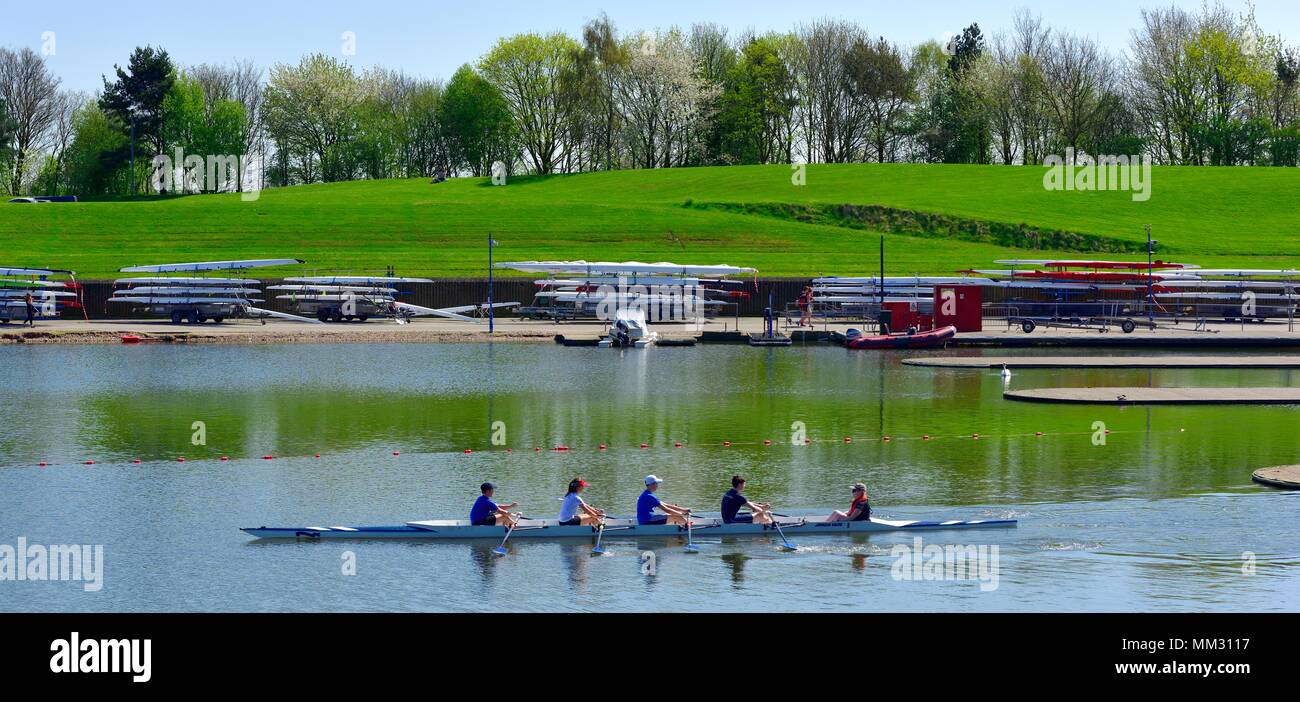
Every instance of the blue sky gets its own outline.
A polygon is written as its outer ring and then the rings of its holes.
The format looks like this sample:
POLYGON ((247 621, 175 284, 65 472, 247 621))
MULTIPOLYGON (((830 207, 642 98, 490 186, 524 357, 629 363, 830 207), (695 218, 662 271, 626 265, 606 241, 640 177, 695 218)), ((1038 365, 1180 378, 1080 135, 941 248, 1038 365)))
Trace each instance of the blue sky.
MULTIPOLYGON (((1008 27, 1016 8, 1029 6, 1051 25, 1088 35, 1117 50, 1127 45, 1130 30, 1139 24, 1139 8, 1173 4, 1196 10, 1202 0, 1088 0, 1084 2, 1013 0, 907 2, 903 0, 666 0, 631 2, 568 0, 561 2, 502 0, 447 2, 443 0, 315 0, 311 2, 161 2, 144 11, 144 6, 74 0, 18 7, 20 0, 4 0, 0 13, 0 46, 42 48, 42 34, 53 31, 55 52, 49 61, 68 89, 97 90, 101 74, 109 73, 114 63, 123 63, 133 47, 145 44, 162 45, 182 65, 247 58, 264 67, 277 62, 294 62, 305 53, 320 52, 343 56, 343 32, 356 34, 356 54, 344 57, 357 66, 385 65, 418 76, 448 78, 460 64, 478 59, 498 37, 525 31, 565 31, 576 36, 584 22, 605 10, 623 32, 711 21, 738 30, 789 29, 802 21, 825 16, 856 20, 874 33, 908 45, 954 32, 976 20, 987 34, 1008 27)), ((1256 0, 1256 15, 1266 32, 1282 34, 1290 43, 1300 43, 1300 3, 1295 0, 1256 0)), ((1244 0, 1225 0, 1225 7, 1244 9, 1244 0)))

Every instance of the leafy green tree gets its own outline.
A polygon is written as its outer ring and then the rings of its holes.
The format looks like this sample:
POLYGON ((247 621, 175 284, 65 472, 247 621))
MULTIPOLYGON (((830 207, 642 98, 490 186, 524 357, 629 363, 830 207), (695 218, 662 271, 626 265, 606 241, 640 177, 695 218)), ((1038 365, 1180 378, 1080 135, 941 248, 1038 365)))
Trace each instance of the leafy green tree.
POLYGON ((83 196, 102 195, 126 190, 127 169, 114 157, 127 145, 128 137, 121 132, 120 123, 100 108, 96 102, 90 101, 75 111, 72 119, 73 137, 65 156, 66 181, 71 192, 83 196))
POLYGON ((782 58, 774 41, 769 38, 755 38, 742 49, 739 62, 729 72, 721 98, 721 110, 717 120, 721 136, 721 152, 724 162, 750 164, 772 163, 785 158, 782 139, 783 129, 795 106, 791 93, 794 78, 782 58))
POLYGON ((605 14, 584 26, 582 48, 575 61, 575 71, 587 89, 588 104, 599 125, 598 135, 595 145, 595 151, 603 156, 600 160, 603 170, 611 170, 618 165, 616 130, 619 124, 619 109, 616 101, 617 77, 630 60, 613 24, 605 14))
POLYGON ((529 163, 536 173, 546 175, 553 173, 568 147, 565 137, 569 121, 573 118, 574 102, 563 99, 561 84, 579 49, 577 42, 562 33, 543 35, 528 33, 500 40, 480 63, 480 69, 485 77, 494 84, 504 97, 513 117, 517 134, 529 163))
POLYGON ((349 180, 359 173, 353 141, 358 134, 357 111, 365 96, 361 82, 350 66, 332 57, 316 53, 305 57, 296 65, 279 64, 271 69, 265 96, 264 113, 268 132, 280 148, 295 156, 299 175, 303 182, 349 180))
POLYGON ((449 174, 452 170, 449 151, 449 142, 440 120, 445 89, 440 83, 424 82, 417 85, 410 94, 404 106, 405 139, 402 154, 405 175, 429 177, 441 174, 449 174))
MULTIPOLYGON (((99 101, 100 110, 117 125, 117 129, 129 138, 131 125, 134 124, 137 154, 146 157, 137 161, 137 168, 142 170, 140 164, 147 163, 150 157, 164 152, 166 148, 164 131, 165 113, 164 101, 176 77, 176 71, 167 51, 148 46, 136 48, 131 54, 126 69, 115 65, 116 81, 104 80, 104 89, 99 101)), ((117 165, 127 164, 130 156, 130 142, 126 140, 118 151, 105 156, 117 165)))
POLYGON ((509 165, 512 160, 513 123, 510 109, 500 91, 469 65, 463 65, 454 75, 448 84, 439 106, 438 120, 447 137, 451 167, 457 170, 466 169, 475 177, 481 177, 490 173, 492 163, 499 160, 509 165))

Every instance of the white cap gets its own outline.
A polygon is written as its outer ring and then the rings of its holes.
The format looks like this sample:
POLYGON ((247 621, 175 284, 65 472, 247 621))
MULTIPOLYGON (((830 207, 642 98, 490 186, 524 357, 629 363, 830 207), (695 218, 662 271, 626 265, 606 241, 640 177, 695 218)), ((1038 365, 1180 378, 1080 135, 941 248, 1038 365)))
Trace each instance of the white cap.
POLYGON ((653 474, 646 476, 644 483, 648 486, 654 484, 658 484, 664 481, 653 474))

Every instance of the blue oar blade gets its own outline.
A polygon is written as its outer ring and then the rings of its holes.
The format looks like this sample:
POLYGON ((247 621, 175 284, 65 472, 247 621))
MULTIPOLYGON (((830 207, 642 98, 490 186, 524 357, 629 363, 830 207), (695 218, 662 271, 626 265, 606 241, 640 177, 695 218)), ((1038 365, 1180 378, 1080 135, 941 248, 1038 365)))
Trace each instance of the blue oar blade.
POLYGON ((507 550, 503 547, 498 547, 492 550, 496 555, 503 556, 507 554, 507 550))

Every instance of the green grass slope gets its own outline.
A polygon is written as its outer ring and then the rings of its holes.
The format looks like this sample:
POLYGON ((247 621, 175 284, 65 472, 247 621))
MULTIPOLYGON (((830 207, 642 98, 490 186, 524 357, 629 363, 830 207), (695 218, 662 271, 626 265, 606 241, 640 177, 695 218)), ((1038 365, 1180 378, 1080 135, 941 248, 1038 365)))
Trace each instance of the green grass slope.
POLYGON ((1230 168, 1155 168, 1150 201, 1134 203, 1129 192, 1047 192, 1041 168, 889 164, 808 166, 805 185, 793 186, 788 165, 636 171, 515 179, 502 188, 478 179, 459 179, 436 185, 420 180, 353 182, 266 190, 256 202, 245 202, 237 195, 207 195, 155 200, 26 205, 0 203, 0 265, 38 265, 75 269, 83 279, 111 278, 123 266, 178 261, 297 256, 317 270, 378 270, 392 264, 403 275, 484 276, 488 233, 499 241, 498 260, 558 259, 675 261, 751 265, 770 276, 842 275, 877 271, 878 231, 887 229, 888 267, 892 274, 945 273, 1009 257, 1143 258, 1140 254, 1101 254, 1084 246, 1049 249, 1008 245, 980 234, 984 226, 1019 226, 1072 233, 1138 250, 1145 224, 1152 224, 1163 258, 1216 266, 1275 267, 1300 265, 1300 169, 1230 168), (877 206, 907 214, 915 232, 860 222, 855 226, 826 214, 840 205, 877 206))

